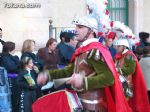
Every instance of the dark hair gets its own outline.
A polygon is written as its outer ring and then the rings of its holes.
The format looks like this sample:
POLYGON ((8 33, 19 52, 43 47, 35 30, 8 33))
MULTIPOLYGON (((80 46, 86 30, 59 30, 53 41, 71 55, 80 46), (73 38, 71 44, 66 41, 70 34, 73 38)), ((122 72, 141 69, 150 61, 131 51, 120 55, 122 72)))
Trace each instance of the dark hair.
POLYGON ((144 42, 146 42, 147 38, 149 38, 149 33, 145 32, 140 32, 139 34, 139 38, 144 42))
POLYGON ((49 47, 53 42, 57 42, 56 39, 52 38, 51 38, 47 41, 46 46, 47 47, 49 47))
POLYGON ((23 69, 24 69, 27 64, 28 64, 31 59, 32 61, 32 58, 30 57, 24 57, 20 62, 20 68, 23 69))
POLYGON ((60 40, 62 40, 62 38, 65 38, 68 32, 62 32, 61 30, 60 36, 60 40))
POLYGON ((4 55, 9 54, 9 52, 13 51, 15 48, 15 43, 10 41, 6 42, 5 42, 3 46, 2 54, 4 55))
POLYGON ((0 31, 2 31, 2 28, 0 28, 0 31))
POLYGON ((66 34, 65 41, 66 42, 70 42, 71 39, 74 39, 75 33, 69 32, 66 34))
POLYGON ((145 46, 143 50, 143 54, 145 55, 150 54, 150 46, 145 46))

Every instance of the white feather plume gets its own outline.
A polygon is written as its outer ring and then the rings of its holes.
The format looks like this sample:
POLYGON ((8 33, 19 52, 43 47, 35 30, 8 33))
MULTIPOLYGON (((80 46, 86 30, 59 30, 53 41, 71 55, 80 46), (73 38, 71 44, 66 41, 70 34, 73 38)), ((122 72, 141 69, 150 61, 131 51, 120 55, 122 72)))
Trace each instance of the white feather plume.
MULTIPOLYGON (((119 22, 120 21, 115 21, 113 27, 114 31, 118 30, 116 29, 121 29, 124 33, 123 32, 123 37, 126 37, 127 38, 130 45, 131 46, 132 46, 139 42, 139 39, 137 39, 130 28, 123 23, 119 22)), ((116 31, 116 33, 117 33, 117 32, 116 31)))
POLYGON ((114 29, 120 29, 124 32, 122 36, 127 37, 129 41, 130 45, 134 45, 140 41, 136 38, 135 37, 135 36, 130 28, 123 23, 122 23, 118 21, 114 21, 113 23, 113 27, 111 26, 110 25, 111 21, 108 13, 108 16, 106 13, 108 1, 106 0, 86 0, 87 5, 90 11, 90 15, 95 17, 97 19, 99 28, 99 32, 103 32, 105 35, 107 31, 108 33, 108 30, 112 30, 113 28, 113 31, 117 33, 117 30, 114 29))
POLYGON ((110 28, 110 24, 109 26, 110 20, 109 15, 107 15, 105 14, 107 6, 108 1, 106 0, 87 0, 87 4, 89 8, 91 11, 90 15, 94 16, 97 20, 99 25, 98 24, 99 28, 99 31, 104 32, 105 32, 104 27, 106 28, 110 28))

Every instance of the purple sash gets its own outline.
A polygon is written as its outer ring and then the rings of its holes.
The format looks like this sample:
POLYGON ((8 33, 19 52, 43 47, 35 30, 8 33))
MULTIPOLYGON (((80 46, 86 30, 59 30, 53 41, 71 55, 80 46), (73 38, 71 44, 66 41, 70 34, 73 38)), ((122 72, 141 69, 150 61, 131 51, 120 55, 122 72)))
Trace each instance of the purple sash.
POLYGON ((8 75, 8 78, 16 78, 18 75, 19 74, 11 73, 6 74, 8 75))

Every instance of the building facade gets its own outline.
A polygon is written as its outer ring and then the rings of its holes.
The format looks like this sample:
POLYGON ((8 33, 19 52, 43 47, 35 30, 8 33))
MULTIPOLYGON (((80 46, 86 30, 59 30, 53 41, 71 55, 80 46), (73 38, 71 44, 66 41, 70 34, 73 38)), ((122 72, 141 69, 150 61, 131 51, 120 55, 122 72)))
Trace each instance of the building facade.
MULTIPOLYGON (((81 16, 86 15, 86 0, 1 0, 0 5, 0 26, 3 30, 3 39, 7 41, 13 41, 17 44, 16 45, 18 51, 22 46, 23 41, 26 39, 33 39, 36 41, 37 45, 37 49, 44 46, 50 36, 57 36, 58 38, 59 33, 63 28, 71 30, 75 27, 72 25, 72 21, 75 16, 81 16), (51 29, 50 22, 53 28, 54 27, 53 35, 50 35, 50 27, 51 29)), ((150 26, 148 25, 150 22, 150 14, 148 10, 149 10, 150 1, 148 0, 108 0, 110 4, 111 3, 127 3, 125 8, 125 12, 123 16, 121 17, 125 17, 125 21, 137 36, 140 31, 145 31, 150 32, 150 26)), ((107 8, 112 10, 110 6, 107 8)))

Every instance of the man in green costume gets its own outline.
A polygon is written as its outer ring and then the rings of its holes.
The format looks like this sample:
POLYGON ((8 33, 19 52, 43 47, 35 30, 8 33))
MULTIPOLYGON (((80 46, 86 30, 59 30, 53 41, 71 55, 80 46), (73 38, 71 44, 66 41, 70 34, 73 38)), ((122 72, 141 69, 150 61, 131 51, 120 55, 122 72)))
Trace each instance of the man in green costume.
POLYGON ((130 42, 128 38, 124 37, 125 38, 119 38, 117 41, 117 52, 118 52, 115 57, 115 61, 116 67, 120 75, 120 77, 119 77, 122 83, 123 91, 124 89, 124 94, 127 100, 129 105, 132 109, 133 112, 149 112, 150 110, 149 102, 148 100, 148 96, 146 88, 145 80, 144 80, 142 72, 140 66, 136 57, 132 51, 128 49, 130 48, 129 43, 130 42), (142 91, 141 89, 142 87, 142 91))
POLYGON ((98 42, 98 39, 96 39, 96 36, 98 32, 98 25, 96 19, 90 16, 85 16, 85 17, 77 19, 73 21, 76 26, 76 38, 81 44, 79 48, 76 51, 72 58, 72 60, 69 66, 68 65, 65 69, 57 70, 47 71, 47 75, 44 76, 43 74, 39 75, 37 80, 39 84, 43 84, 48 80, 50 80, 62 78, 69 77, 71 76, 70 80, 67 81, 67 83, 71 84, 73 88, 78 94, 81 100, 82 106, 83 104, 84 111, 89 112, 117 112, 130 112, 124 96, 122 91, 120 82, 118 82, 117 75, 113 61, 109 52, 108 49, 98 42), (122 107, 124 108, 119 108, 122 107))

